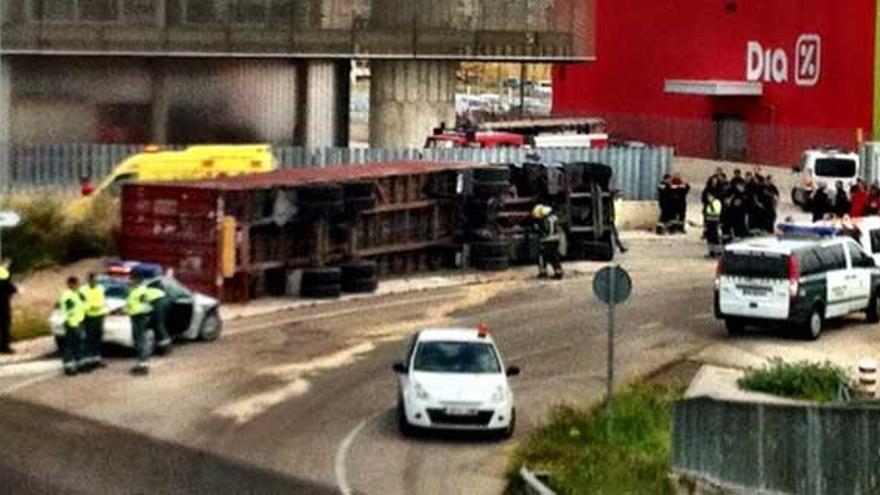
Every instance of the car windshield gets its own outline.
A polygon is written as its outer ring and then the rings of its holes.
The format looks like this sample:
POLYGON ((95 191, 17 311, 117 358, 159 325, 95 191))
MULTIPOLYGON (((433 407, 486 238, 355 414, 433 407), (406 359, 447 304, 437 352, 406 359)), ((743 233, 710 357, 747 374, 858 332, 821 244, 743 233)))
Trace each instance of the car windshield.
POLYGON ((414 364, 414 371, 446 373, 460 373, 483 374, 500 373, 500 364, 494 349, 490 344, 474 342, 453 342, 437 341, 420 343, 417 349, 414 364))
POLYGON ((856 161, 846 158, 821 158, 816 160, 815 165, 815 172, 817 176, 829 177, 848 178, 854 177, 857 172, 856 161))

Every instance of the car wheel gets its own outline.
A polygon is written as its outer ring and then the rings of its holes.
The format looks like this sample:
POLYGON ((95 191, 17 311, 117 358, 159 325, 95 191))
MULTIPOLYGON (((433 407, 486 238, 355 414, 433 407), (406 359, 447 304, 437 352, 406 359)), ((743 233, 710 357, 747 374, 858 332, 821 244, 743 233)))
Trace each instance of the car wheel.
POLYGON ((216 310, 213 310, 207 314, 200 327, 199 334, 199 339, 205 342, 211 342, 218 339, 222 330, 222 322, 216 310))
POLYGON ((824 325, 824 318, 821 306, 818 305, 813 307, 808 318, 803 327, 803 338, 807 340, 815 340, 819 338, 822 332, 824 325))
POLYGON ((407 437, 411 437, 415 435, 416 431, 415 427, 410 424, 406 417, 403 403, 400 399, 398 402, 397 411, 398 428, 402 436, 407 437))
POLYGON ((740 320, 732 318, 727 318, 729 319, 725 319, 725 326, 727 330, 729 336, 734 337, 743 335, 745 332, 745 324, 740 320))
POLYGON ((507 427, 502 432, 502 439, 506 440, 510 439, 514 435, 516 423, 516 411, 514 407, 511 411, 511 419, 507 427))
POLYGON ((866 310, 867 321, 871 323, 876 323, 880 322, 880 297, 873 295, 869 301, 869 304, 866 310))

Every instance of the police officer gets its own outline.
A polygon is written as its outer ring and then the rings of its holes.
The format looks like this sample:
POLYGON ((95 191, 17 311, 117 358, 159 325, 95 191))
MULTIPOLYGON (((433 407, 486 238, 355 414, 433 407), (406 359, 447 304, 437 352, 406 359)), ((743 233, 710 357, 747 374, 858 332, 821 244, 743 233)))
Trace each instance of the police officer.
POLYGON ((564 275, 559 252, 561 240, 561 236, 558 223, 558 218, 549 206, 538 204, 533 210, 533 217, 538 221, 537 227, 541 240, 541 247, 538 260, 539 278, 546 278, 548 275, 547 267, 548 263, 552 266, 555 279, 562 279, 564 275))
POLYGON ((69 376, 74 375, 78 372, 78 364, 82 356, 82 326, 85 316, 85 305, 78 290, 79 280, 75 277, 68 277, 67 282, 67 288, 62 293, 58 302, 58 307, 63 317, 64 330, 62 354, 64 373, 69 376))
POLYGON ((149 327, 153 329, 156 334, 157 342, 157 346, 160 353, 165 354, 169 352, 172 341, 166 327, 167 311, 169 299, 164 291, 157 287, 147 286, 147 301, 152 307, 152 311, 150 314, 150 322, 149 327))
POLYGON ((713 257, 721 255, 721 228, 722 202, 715 194, 710 192, 707 196, 703 211, 705 235, 708 248, 708 256, 713 257))
POLYGON ((145 375, 149 373, 149 350, 146 344, 146 336, 152 307, 148 302, 148 287, 144 284, 143 277, 138 273, 132 273, 129 292, 126 302, 126 309, 131 321, 132 332, 138 360, 135 366, 131 369, 131 373, 137 375, 145 375))
POLYGON ((0 354, 13 354, 14 352, 11 346, 11 321, 12 315, 11 300, 18 290, 11 280, 10 266, 11 262, 7 257, 0 261, 0 354))
POLYGON ((97 282, 96 273, 89 273, 87 282, 78 290, 85 304, 85 316, 84 323, 85 339, 83 349, 83 362, 86 371, 96 368, 101 368, 105 366, 102 359, 101 350, 105 313, 105 289, 97 282))

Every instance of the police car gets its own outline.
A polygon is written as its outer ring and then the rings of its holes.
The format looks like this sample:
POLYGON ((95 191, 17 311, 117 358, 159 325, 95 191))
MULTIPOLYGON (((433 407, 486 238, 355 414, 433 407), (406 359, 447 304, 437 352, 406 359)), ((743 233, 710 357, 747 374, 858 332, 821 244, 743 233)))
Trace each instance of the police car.
POLYGON ((715 286, 715 314, 718 319, 724 319, 729 335, 740 335, 748 325, 775 325, 787 327, 803 338, 813 340, 819 337, 827 320, 853 313, 864 312, 870 322, 880 322, 880 309, 878 305, 880 274, 875 260, 851 237, 801 237, 781 236, 747 241, 726 246, 718 265, 715 286))
MULTIPOLYGON (((143 277, 148 286, 159 288, 172 300, 166 316, 166 329, 174 339, 195 341, 193 340, 212 341, 218 339, 222 330, 222 324, 219 313, 219 301, 209 296, 191 291, 170 275, 164 274, 158 265, 135 262, 113 262, 107 268, 106 273, 98 276, 96 281, 105 288, 105 318, 103 342, 134 349, 133 335, 130 318, 125 311, 126 300, 128 295, 128 278, 131 273, 138 273, 143 277)), ((50 315, 49 322, 59 349, 61 348, 65 331, 62 314, 57 310, 50 315)), ((157 343, 153 329, 148 329, 146 336, 146 345, 151 355, 157 343)))
POLYGON ((421 429, 462 430, 477 430, 498 432, 506 439, 513 435, 516 416, 513 394, 508 383, 508 377, 518 375, 520 371, 517 367, 504 368, 502 359, 493 339, 484 325, 476 329, 428 329, 420 331, 410 340, 404 361, 392 366, 399 378, 397 414, 400 431, 406 437, 421 429))

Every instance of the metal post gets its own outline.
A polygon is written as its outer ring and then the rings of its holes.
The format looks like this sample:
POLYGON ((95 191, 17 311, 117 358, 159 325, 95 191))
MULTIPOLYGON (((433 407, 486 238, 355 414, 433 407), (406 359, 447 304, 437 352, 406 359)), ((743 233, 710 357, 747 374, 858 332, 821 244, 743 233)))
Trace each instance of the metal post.
POLYGON ((616 272, 619 266, 614 266, 613 270, 609 270, 607 273, 608 298, 609 302, 608 307, 608 338, 607 361, 607 387, 606 396, 607 418, 607 430, 610 437, 611 425, 613 417, 613 403, 614 362, 615 306, 615 277, 611 275, 616 272))

